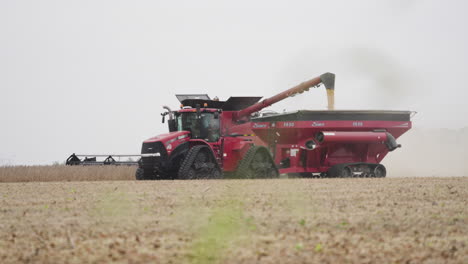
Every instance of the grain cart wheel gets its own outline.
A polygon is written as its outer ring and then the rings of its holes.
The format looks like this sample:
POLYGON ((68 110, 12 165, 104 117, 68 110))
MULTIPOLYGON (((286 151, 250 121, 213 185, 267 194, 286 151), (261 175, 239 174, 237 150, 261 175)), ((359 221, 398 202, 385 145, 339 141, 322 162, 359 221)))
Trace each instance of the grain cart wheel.
POLYGON ((327 174, 331 177, 336 178, 346 178, 353 177, 353 173, 350 167, 343 164, 337 164, 339 165, 334 165, 334 166, 330 168, 327 174))
POLYGON ((346 166, 341 169, 340 176, 338 177, 343 178, 348 178, 353 177, 353 173, 350 167, 346 166))
POLYGON ((374 177, 381 178, 386 177, 386 170, 385 166, 384 166, 380 164, 378 165, 374 168, 373 173, 376 176, 374 177))
POLYGON ((237 169, 237 178, 279 178, 279 173, 268 151, 265 147, 257 146, 253 146, 248 150, 246 155, 240 162, 237 169))
POLYGON ((220 178, 221 174, 221 171, 213 154, 209 147, 201 145, 199 145, 191 148, 184 159, 178 172, 178 179, 199 179, 220 178))

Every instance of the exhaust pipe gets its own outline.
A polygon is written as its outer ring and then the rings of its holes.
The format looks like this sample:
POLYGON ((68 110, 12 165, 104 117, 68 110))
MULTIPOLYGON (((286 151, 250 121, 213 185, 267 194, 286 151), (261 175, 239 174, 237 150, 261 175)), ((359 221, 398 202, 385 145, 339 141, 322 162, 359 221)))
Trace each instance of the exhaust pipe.
POLYGON ((170 120, 172 120, 174 117, 172 110, 167 106, 163 106, 163 110, 164 109, 168 111, 169 119, 170 120))

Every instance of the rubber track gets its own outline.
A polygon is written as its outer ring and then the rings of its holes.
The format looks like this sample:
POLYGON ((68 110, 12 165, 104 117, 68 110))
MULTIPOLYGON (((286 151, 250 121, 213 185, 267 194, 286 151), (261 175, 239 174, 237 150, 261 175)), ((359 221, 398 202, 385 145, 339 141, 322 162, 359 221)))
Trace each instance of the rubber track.
POLYGON ((374 176, 373 171, 377 166, 381 165, 384 166, 381 164, 367 163, 342 163, 344 164, 339 164, 335 165, 329 169, 329 170, 326 177, 319 177, 322 178, 341 178, 339 177, 338 177, 339 171, 343 168, 347 166, 360 165, 366 165, 370 167, 372 172, 366 176, 363 176, 366 174, 360 174, 359 176, 355 176, 347 177, 348 178, 356 178, 354 177, 363 178, 375 178, 375 174, 374 176))
POLYGON ((135 171, 135 176, 136 180, 143 180, 145 179, 144 174, 144 170, 141 168, 137 168, 136 173, 135 171))
MULTIPOLYGON (((255 178, 255 175, 251 176, 250 174, 249 176, 249 166, 253 159, 256 153, 261 149, 265 149, 266 152, 269 153, 267 149, 265 147, 259 146, 252 146, 247 152, 244 158, 240 162, 236 171, 236 178, 255 178)), ((279 173, 271 157, 271 155, 267 155, 274 168, 277 172, 277 173, 279 177, 279 173)))
POLYGON ((191 167, 194 161, 196 156, 201 149, 206 146, 198 145, 193 147, 188 151, 188 152, 183 162, 182 163, 180 168, 178 172, 178 179, 188 179, 187 177, 191 167))
POLYGON ((250 178, 248 174, 249 168, 249 166, 258 148, 257 146, 252 146, 247 152, 245 156, 240 162, 236 171, 236 178, 250 178))
POLYGON ((150 173, 149 173, 142 168, 138 167, 135 174, 136 180, 151 180, 155 179, 155 176, 150 173))
POLYGON ((188 151, 188 152, 184 160, 181 165, 181 166, 178 172, 178 179, 190 179, 186 177, 190 174, 189 173, 190 169, 199 151, 205 148, 208 149, 209 154, 214 162, 217 169, 219 170, 219 165, 218 165, 214 156, 212 152, 207 146, 202 145, 198 145, 193 147, 188 151))

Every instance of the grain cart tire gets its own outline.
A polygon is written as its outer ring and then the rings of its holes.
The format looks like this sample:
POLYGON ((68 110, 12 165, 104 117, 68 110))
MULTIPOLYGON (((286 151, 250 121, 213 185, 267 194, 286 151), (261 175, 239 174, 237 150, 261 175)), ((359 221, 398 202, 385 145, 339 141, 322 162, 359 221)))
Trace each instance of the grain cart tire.
POLYGON ((342 178, 348 178, 353 177, 353 174, 351 168, 347 166, 343 167, 345 168, 342 168, 340 176, 342 178))
POLYGON ((327 174, 331 177, 336 178, 348 178, 353 177, 353 173, 350 167, 343 164, 339 164, 330 168, 327 174))
POLYGON ((380 178, 386 177, 386 170, 385 166, 384 166, 380 164, 378 165, 374 168, 373 173, 375 177, 380 178))
POLYGON ((245 156, 239 163, 236 173, 238 178, 279 178, 279 173, 272 159, 270 154, 266 148, 261 146, 252 146, 247 152, 245 156))
POLYGON ((178 172, 178 179, 199 179, 220 178, 221 174, 221 171, 213 154, 211 150, 208 146, 198 145, 191 148, 188 152, 181 164, 181 166, 178 172))

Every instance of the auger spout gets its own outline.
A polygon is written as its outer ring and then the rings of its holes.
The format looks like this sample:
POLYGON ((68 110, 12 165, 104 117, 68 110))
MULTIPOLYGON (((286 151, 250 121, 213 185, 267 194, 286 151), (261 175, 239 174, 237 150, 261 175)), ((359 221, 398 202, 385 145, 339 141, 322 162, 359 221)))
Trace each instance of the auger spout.
POLYGON ((234 117, 235 119, 239 120, 261 110, 278 102, 294 95, 303 93, 311 88, 323 83, 327 91, 328 105, 328 109, 331 110, 334 108, 334 94, 335 74, 327 72, 319 76, 308 81, 302 83, 298 85, 271 97, 263 100, 244 109, 239 111, 234 117))

